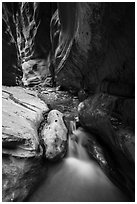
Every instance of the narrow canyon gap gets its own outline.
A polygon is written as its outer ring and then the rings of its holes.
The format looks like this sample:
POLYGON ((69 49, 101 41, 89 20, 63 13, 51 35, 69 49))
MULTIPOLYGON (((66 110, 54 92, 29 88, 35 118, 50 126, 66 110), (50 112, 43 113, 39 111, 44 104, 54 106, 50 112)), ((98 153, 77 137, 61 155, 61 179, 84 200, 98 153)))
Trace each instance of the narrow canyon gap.
POLYGON ((39 201, 65 201, 83 202, 102 201, 135 201, 135 195, 135 2, 129 2, 8 2, 2 2, 2 9, 2 159, 2 201, 39 201))

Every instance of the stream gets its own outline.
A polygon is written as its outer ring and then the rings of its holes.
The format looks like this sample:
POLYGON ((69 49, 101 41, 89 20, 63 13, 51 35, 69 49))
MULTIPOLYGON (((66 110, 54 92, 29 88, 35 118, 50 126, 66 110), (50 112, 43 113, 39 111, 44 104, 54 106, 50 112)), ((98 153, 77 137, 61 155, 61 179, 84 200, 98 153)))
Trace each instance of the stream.
POLYGON ((68 151, 67 155, 61 162, 51 163, 49 164, 48 173, 46 173, 45 179, 42 183, 36 190, 29 198, 28 202, 122 202, 129 201, 127 197, 112 183, 104 173, 98 164, 93 160, 89 156, 84 146, 87 141, 87 136, 80 127, 77 130, 75 123, 71 123, 72 134, 69 135, 68 147, 68 151))

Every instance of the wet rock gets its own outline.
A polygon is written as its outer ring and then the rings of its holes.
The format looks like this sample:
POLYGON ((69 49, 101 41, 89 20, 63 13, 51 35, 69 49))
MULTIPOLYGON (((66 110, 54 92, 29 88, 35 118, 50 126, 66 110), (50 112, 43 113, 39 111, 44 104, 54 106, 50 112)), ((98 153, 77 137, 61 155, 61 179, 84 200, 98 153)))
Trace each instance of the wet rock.
MULTIPOLYGON (((102 133, 105 138, 106 132, 107 131, 110 121, 109 123, 109 118, 114 108, 116 97, 107 95, 108 94, 98 94, 94 96, 92 96, 90 97, 79 104, 78 109, 79 118, 81 125, 93 131, 102 135, 102 133)), ((109 134, 107 134, 108 137, 106 142, 111 142, 111 144, 115 145, 114 141, 111 139, 109 134), (108 141, 109 140, 111 141, 108 141)))
POLYGON ((120 145, 121 149, 125 155, 127 159, 129 159, 130 162, 134 162, 133 161, 135 162, 135 133, 134 135, 133 131, 126 127, 124 129, 123 127, 121 128, 117 131, 118 142, 120 145))
MULTIPOLYGON (((116 106, 118 98, 114 96, 110 96, 106 94, 97 94, 91 97, 90 97, 81 103, 80 103, 78 108, 79 120, 82 125, 83 126, 87 128, 91 131, 99 135, 98 137, 100 137, 103 142, 104 142, 113 149, 117 148, 121 150, 121 145, 125 145, 126 144, 125 140, 129 142, 130 139, 132 144, 134 140, 134 134, 133 129, 132 129, 124 123, 123 116, 121 117, 122 112, 116 113, 117 108, 116 106), (122 139, 120 138, 125 137, 122 139)), ((131 154, 132 156, 133 154, 133 149, 131 154)))
POLYGON ((40 180, 41 164, 40 159, 43 153, 41 146, 39 144, 38 132, 38 128, 41 122, 44 118, 43 114, 48 112, 49 110, 45 103, 40 100, 37 96, 35 92, 24 89, 20 87, 9 87, 3 86, 2 93, 2 147, 3 163, 2 167, 3 193, 3 201, 23 201, 26 197, 34 187, 35 183, 40 180))
POLYGON ((97 136, 96 137, 101 144, 104 144, 114 159, 115 163, 115 165, 122 176, 124 180, 125 184, 125 186, 128 190, 133 200, 134 200, 134 192, 135 188, 134 184, 135 170, 135 158, 134 160, 135 154, 135 136, 134 132, 132 128, 127 126, 126 125, 122 119, 121 115, 120 115, 115 112, 116 108, 117 97, 106 95, 108 94, 97 94, 95 95, 90 97, 84 101, 80 103, 78 108, 79 120, 82 126, 86 128, 92 133, 93 133, 97 136))
POLYGON ((45 146, 45 154, 46 158, 50 160, 54 160, 59 159, 63 157, 67 149, 67 133, 68 131, 64 123, 63 118, 63 114, 57 110, 52 110, 48 115, 47 122, 49 123, 45 125, 43 129, 41 134, 43 141, 43 142, 45 146))

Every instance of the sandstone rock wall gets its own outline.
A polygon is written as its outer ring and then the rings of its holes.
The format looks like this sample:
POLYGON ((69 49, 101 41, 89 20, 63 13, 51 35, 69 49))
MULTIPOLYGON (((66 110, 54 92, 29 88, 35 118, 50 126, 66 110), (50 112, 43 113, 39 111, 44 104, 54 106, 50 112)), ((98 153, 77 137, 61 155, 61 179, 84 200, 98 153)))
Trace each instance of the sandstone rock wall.
MULTIPOLYGON (((81 2, 76 4, 76 10, 77 16, 72 20, 75 20, 77 27, 67 24, 69 28, 76 31, 73 40, 73 44, 70 40, 71 48, 68 55, 66 59, 61 68, 59 67, 61 63, 57 57, 56 62, 55 69, 60 69, 60 71, 57 75, 57 79, 58 83, 68 88, 72 87, 77 89, 84 88, 89 89, 94 92, 99 84, 106 79, 117 82, 119 81, 130 84, 134 84, 134 39, 135 35, 134 30, 134 3, 85 3, 81 2)), ((65 36, 70 36, 66 28, 65 36)))
MULTIPOLYGON (((40 80, 49 76, 50 74, 55 76, 57 84, 61 85, 68 89, 71 88, 78 90, 82 88, 87 89, 94 93, 103 81, 106 80, 124 83, 134 86, 135 60, 134 52, 135 38, 135 3, 117 3, 73 2, 65 3, 52 3, 3 3, 3 38, 15 46, 15 56, 18 57, 18 65, 21 69, 24 68, 24 62, 28 63, 28 67, 30 74, 27 74, 27 70, 23 70, 23 82, 27 85, 31 84, 31 80, 27 82, 27 77, 31 78, 36 75, 41 75, 40 80), (29 63, 30 60, 34 60, 34 63, 29 63), (44 65, 41 69, 41 61, 44 65), (25 79, 25 73, 27 76, 25 79)), ((10 66, 3 63, 3 69, 4 71, 10 66)), ((6 50, 5 40, 3 46, 6 50)), ((11 61, 7 64, 13 64, 11 61)), ((41 83, 38 80, 37 83, 41 83)), ((32 82, 33 85, 36 84, 32 82)))
MULTIPOLYGON (((3 51, 3 84, 8 85, 15 85, 17 84, 15 80, 17 75, 17 73, 14 74, 15 75, 12 80, 8 76, 11 67, 16 65, 15 71, 18 69, 22 71, 22 63, 27 62, 32 59, 36 60, 35 64, 39 66, 38 60, 43 61, 47 60, 49 52, 51 48, 50 35, 50 20, 53 12, 55 11, 56 5, 55 6, 51 3, 17 2, 11 2, 5 3, 5 2, 1 5, 3 6, 2 11, 3 12, 2 16, 3 20, 2 22, 3 36, 3 45, 2 43, 3 51), (5 57, 11 61, 6 62, 5 57), (9 51, 5 53, 8 48, 9 51), (10 49, 12 49, 12 53, 11 53, 10 49), (14 55, 14 60, 13 58, 14 55)), ((47 64, 44 65, 45 73, 41 72, 40 68, 40 75, 46 75, 47 64)), ((18 74, 22 77, 22 73, 18 74)), ((30 70, 33 69, 33 65, 30 70)), ((33 76, 35 73, 35 69, 34 71, 33 76)), ((13 74, 12 70, 11 74, 13 74)), ((23 72, 24 74, 24 69, 23 72)))

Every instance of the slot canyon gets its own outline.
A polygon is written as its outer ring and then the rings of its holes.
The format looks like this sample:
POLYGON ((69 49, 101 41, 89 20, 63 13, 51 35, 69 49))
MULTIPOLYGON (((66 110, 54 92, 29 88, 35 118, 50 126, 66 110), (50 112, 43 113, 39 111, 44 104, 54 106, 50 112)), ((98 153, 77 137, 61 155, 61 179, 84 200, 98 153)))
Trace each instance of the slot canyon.
POLYGON ((2 202, 135 202, 135 197, 135 2, 2 2, 2 202))

